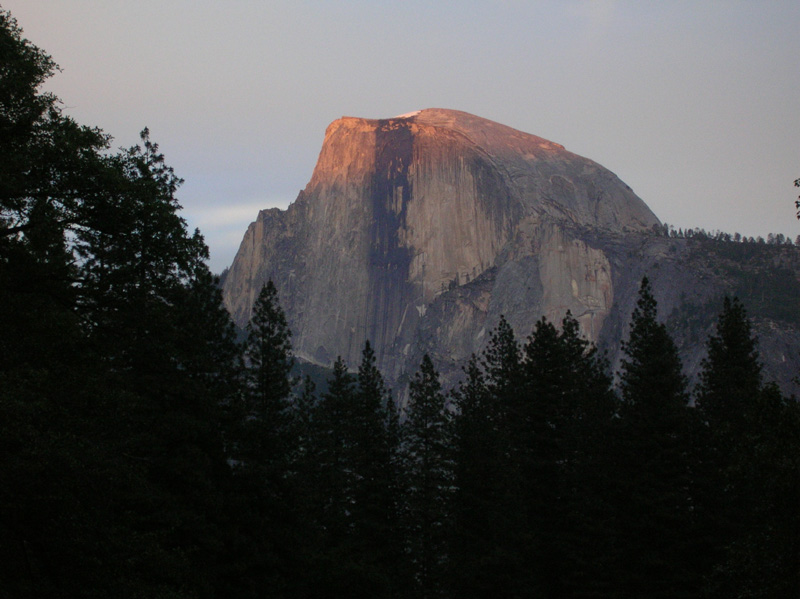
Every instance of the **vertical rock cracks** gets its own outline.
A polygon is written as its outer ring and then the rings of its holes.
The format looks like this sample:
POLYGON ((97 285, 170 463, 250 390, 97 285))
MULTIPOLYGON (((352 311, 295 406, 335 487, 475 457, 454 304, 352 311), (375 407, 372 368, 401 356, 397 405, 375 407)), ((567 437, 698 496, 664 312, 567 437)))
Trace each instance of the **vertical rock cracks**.
POLYGON ((610 264, 602 250, 581 240, 580 230, 643 231, 659 221, 622 181, 598 164, 566 151, 562 146, 478 117, 452 110, 429 109, 389 119, 375 120, 345 117, 330 124, 310 182, 284 214, 265 210, 250 228, 223 285, 224 300, 240 326, 246 325, 252 301, 267 278, 273 278, 294 335, 293 344, 298 357, 328 366, 339 354, 350 364, 356 364, 365 339, 373 343, 380 368, 392 384, 403 379, 403 373, 415 369, 424 350, 454 366, 483 347, 488 331, 504 313, 521 337, 527 335, 541 315, 556 321, 570 308, 589 338, 597 339, 614 296, 610 264))
POLYGON ((369 296, 366 337, 377 349, 378 362, 384 362, 387 355, 397 343, 396 339, 407 315, 405 301, 412 293, 408 275, 413 253, 401 240, 402 233, 406 228, 407 211, 412 198, 412 185, 409 173, 412 164, 414 138, 409 120, 390 120, 378 120, 375 132, 375 166, 370 185, 369 196, 372 206, 372 222, 369 228, 370 244, 368 252, 369 296))

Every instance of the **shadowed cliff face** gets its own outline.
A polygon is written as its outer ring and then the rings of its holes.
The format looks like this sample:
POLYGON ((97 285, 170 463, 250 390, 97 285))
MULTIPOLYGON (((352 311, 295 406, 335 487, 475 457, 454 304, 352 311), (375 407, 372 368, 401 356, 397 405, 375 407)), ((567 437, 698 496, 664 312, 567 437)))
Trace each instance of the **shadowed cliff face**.
POLYGON ((300 358, 326 365, 340 355, 354 366, 366 338, 375 346, 379 364, 391 381, 398 381, 406 370, 414 370, 421 347, 430 348, 442 358, 457 362, 485 344, 487 328, 503 312, 522 336, 528 334, 541 315, 558 321, 569 308, 579 320, 586 335, 597 341, 614 299, 612 267, 602 248, 589 245, 576 231, 599 230, 615 233, 646 230, 659 221, 639 198, 612 173, 592 161, 570 153, 557 144, 459 111, 432 109, 393 119, 377 120, 342 118, 329 125, 312 179, 287 211, 263 210, 248 230, 224 283, 224 301, 240 326, 248 321, 253 300, 269 277, 274 280, 293 332, 293 345, 300 358))
POLYGON ((367 226, 370 242, 366 265, 369 281, 366 299, 365 334, 363 338, 383 341, 378 347, 378 360, 384 360, 390 345, 394 342, 394 331, 401 326, 408 298, 413 296, 414 291, 408 275, 413 256, 413 250, 401 242, 402 233, 407 229, 408 208, 412 200, 412 184, 408 174, 413 160, 414 137, 407 122, 386 120, 378 122, 375 128, 375 164, 367 200, 372 202, 371 226, 367 226))

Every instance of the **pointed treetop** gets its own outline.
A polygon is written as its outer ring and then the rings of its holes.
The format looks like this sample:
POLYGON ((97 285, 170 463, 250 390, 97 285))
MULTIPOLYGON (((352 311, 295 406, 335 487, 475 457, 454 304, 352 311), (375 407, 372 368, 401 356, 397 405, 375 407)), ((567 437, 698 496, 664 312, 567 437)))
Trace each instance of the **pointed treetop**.
POLYGON ((714 333, 709 337, 707 345, 707 356, 703 361, 697 393, 697 403, 707 419, 716 425, 724 421, 743 424, 754 407, 756 399, 762 387, 762 369, 757 348, 757 341, 753 333, 744 305, 736 298, 724 297, 723 308, 719 316, 714 333))
POLYGON ((686 379, 682 372, 682 365, 677 348, 665 325, 657 321, 657 305, 648 278, 643 277, 636 306, 632 314, 629 337, 621 346, 626 357, 622 362, 621 375, 621 389, 623 399, 628 406, 646 403, 656 408, 670 404, 682 405, 686 403, 686 379))

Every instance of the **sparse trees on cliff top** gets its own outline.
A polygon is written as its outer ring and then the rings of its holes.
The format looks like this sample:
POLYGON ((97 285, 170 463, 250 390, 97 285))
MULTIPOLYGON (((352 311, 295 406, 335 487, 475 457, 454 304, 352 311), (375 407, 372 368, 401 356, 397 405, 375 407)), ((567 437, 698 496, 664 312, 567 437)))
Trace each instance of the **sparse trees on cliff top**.
MULTIPOLYGON (((795 206, 797 210, 797 218, 800 219, 800 199, 799 199, 795 202, 795 206)), ((794 181, 795 188, 796 187, 800 187, 800 178, 794 181)))

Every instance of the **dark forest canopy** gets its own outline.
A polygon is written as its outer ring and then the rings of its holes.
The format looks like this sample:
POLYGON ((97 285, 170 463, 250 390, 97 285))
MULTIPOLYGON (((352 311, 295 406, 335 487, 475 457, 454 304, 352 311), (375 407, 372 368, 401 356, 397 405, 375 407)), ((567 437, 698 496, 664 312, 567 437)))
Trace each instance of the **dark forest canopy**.
POLYGON ((584 338, 569 314, 558 326, 542 319, 522 342, 502 319, 483 355, 473 356, 457 389, 442 389, 434 363, 426 356, 411 381, 408 400, 399 407, 387 389, 367 340, 358 365, 337 361, 322 393, 310 378, 294 378, 290 331, 271 283, 260 294, 246 338, 239 342, 207 264, 208 250, 199 232, 188 231, 175 195, 181 184, 145 128, 138 146, 113 152, 106 133, 74 123, 40 87, 58 68, 49 56, 26 40, 10 14, 0 14, 0 598, 41 597, 732 597, 797 597, 800 592, 800 411, 764 377, 745 307, 735 298, 725 299, 696 390, 688 389, 675 347, 658 316, 656 300, 645 279, 632 318, 617 387, 604 357, 584 338))

